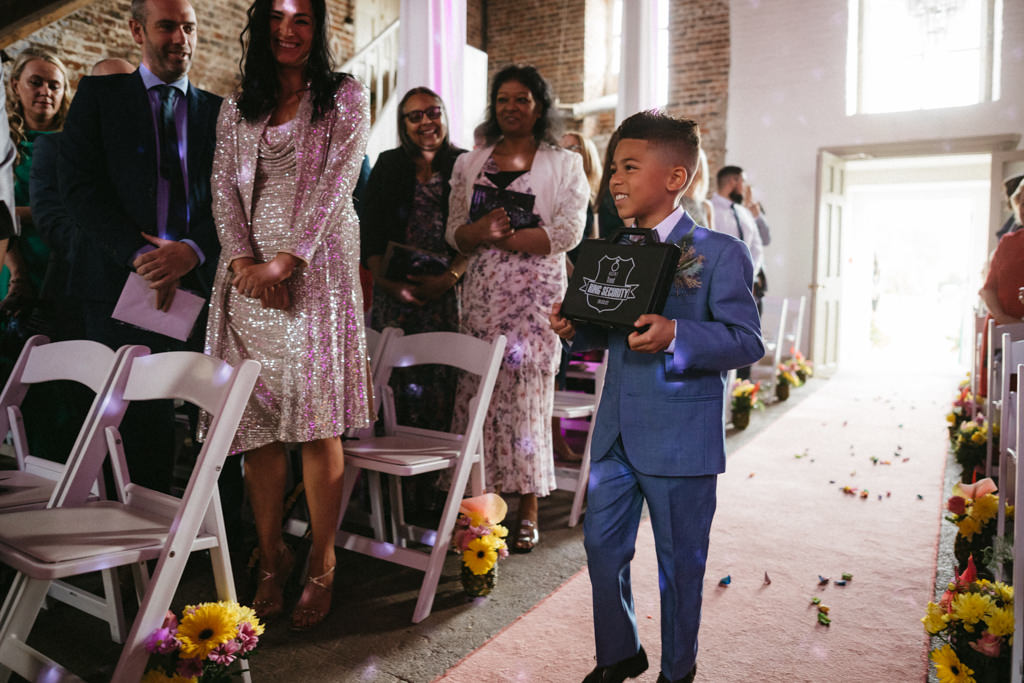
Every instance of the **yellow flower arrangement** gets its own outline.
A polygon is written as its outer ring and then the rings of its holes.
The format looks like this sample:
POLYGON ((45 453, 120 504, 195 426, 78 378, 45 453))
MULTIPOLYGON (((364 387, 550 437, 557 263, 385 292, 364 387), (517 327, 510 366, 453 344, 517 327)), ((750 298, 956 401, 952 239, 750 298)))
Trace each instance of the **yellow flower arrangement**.
POLYGON ((1012 587, 1002 583, 978 579, 972 558, 965 571, 953 581, 938 603, 929 602, 924 616, 921 620, 926 632, 942 643, 932 650, 930 657, 935 665, 939 681, 970 683, 985 683, 1008 680, 1014 627, 1012 587))
POLYGON ((991 429, 990 425, 983 415, 978 414, 974 419, 964 420, 956 431, 953 441, 955 459, 968 475, 984 463, 986 456, 986 445, 990 435, 994 438, 999 438, 998 425, 991 429))
POLYGON ((473 498, 465 499, 461 504, 452 539, 452 548, 462 554, 463 563, 474 575, 484 575, 494 569, 498 560, 507 557, 508 551, 505 539, 508 534, 508 529, 500 524, 507 512, 507 506, 502 498, 495 494, 486 494, 473 498))
POLYGON ((739 380, 733 385, 732 396, 732 409, 734 413, 737 412, 749 411, 753 408, 763 408, 764 404, 759 397, 760 386, 760 382, 753 383, 748 380, 739 380))
POLYGON ((777 370, 777 378, 779 382, 783 382, 794 387, 800 387, 803 383, 798 376, 796 371, 797 369, 795 363, 790 362, 788 363, 779 363, 777 370))
POLYGON ((143 683, 159 683, 189 681, 200 682, 226 680, 229 674, 228 669, 237 659, 246 659, 258 644, 259 636, 264 633, 264 627, 251 608, 234 602, 222 601, 186 606, 180 621, 169 611, 162 626, 150 635, 144 644, 157 664, 146 673, 143 683))

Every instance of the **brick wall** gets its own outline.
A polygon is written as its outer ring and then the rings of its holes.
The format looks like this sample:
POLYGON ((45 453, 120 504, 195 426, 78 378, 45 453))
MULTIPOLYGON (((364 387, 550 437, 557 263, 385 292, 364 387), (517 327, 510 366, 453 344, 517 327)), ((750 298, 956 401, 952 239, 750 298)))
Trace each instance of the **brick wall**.
POLYGON ((587 0, 486 0, 486 45, 489 58, 489 75, 493 76, 497 71, 511 63, 529 63, 536 67, 551 85, 556 98, 565 103, 577 102, 583 99, 585 22, 583 21, 587 0))
MULTIPOLYGON (((47 47, 55 51, 68 67, 73 87, 97 60, 108 57, 121 57, 138 64, 140 52, 129 32, 130 0, 98 0, 91 4, 39 30, 4 50, 11 58, 30 45, 47 47)), ((198 44, 189 79, 197 86, 221 95, 229 94, 237 84, 238 62, 240 55, 239 35, 243 27, 250 0, 196 0, 193 4, 196 11, 199 28, 198 44)), ((351 15, 352 0, 329 0, 332 28, 332 48, 340 64, 354 52, 352 24, 344 20, 351 15)))
POLYGON ((730 66, 730 35, 729 4, 727 0, 672 0, 670 15, 670 71, 669 102, 666 108, 669 113, 694 119, 700 124, 704 147, 709 159, 709 168, 712 176, 725 164, 726 128, 730 66))
POLYGON ((467 0, 466 4, 467 12, 466 22, 467 34, 467 44, 481 50, 486 50, 486 45, 485 40, 486 4, 487 0, 467 0))
MULTIPOLYGON (((606 77, 610 52, 619 48, 611 43, 612 18, 610 0, 478 0, 486 4, 486 44, 491 75, 509 62, 528 62, 534 64, 551 83, 557 98, 567 104, 592 99, 617 90, 617 79, 606 77)), ((692 118, 699 121, 712 170, 724 164, 730 62, 729 9, 727 0, 670 0, 670 91, 667 109, 672 114, 692 118)), ((566 122, 567 128, 580 130, 596 140, 601 151, 614 126, 614 116, 606 113, 566 122)))

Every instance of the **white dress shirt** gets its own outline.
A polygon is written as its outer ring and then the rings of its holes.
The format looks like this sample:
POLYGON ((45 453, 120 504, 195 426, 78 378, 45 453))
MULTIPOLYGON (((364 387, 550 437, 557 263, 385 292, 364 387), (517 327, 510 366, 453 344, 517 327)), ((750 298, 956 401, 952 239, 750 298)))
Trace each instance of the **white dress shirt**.
POLYGON ((715 230, 741 239, 748 246, 753 264, 753 272, 756 278, 757 273, 764 267, 764 248, 757 223, 748 209, 740 204, 733 203, 730 199, 716 193, 711 198, 712 206, 714 210, 714 224, 715 230))

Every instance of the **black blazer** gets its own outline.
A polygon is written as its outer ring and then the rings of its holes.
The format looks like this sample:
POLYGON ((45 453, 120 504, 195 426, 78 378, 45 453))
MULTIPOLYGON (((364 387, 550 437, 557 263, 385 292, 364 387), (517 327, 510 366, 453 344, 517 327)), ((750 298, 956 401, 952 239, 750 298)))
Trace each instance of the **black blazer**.
MULTIPOLYGON (((402 147, 381 152, 372 170, 364 193, 360 215, 361 254, 364 265, 368 257, 385 253, 388 241, 404 243, 415 191, 416 171, 414 161, 402 147)), ((444 178, 444 188, 442 200, 444 219, 443 225, 447 225, 448 199, 450 192, 450 181, 455 159, 466 150, 453 148, 448 152, 441 152, 435 158, 434 167, 444 178)))
MULTIPOLYGON (((129 74, 82 78, 66 120, 60 146, 59 183, 62 200, 79 227, 80 235, 73 248, 69 285, 82 299, 115 303, 131 269, 134 254, 147 243, 139 233, 156 234, 157 143, 148 96, 139 71, 129 74)), ((209 297, 220 249, 212 214, 210 184, 217 118, 222 98, 189 85, 188 96, 187 168, 190 224, 188 237, 202 250, 206 261, 188 276, 189 284, 209 297)))

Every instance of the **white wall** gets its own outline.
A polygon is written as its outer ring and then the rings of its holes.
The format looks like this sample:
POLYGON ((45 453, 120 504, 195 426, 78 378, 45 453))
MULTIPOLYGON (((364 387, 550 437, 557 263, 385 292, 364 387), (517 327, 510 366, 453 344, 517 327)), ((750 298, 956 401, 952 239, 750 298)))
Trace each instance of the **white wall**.
POLYGON ((731 3, 731 66, 728 111, 726 162, 742 166, 763 201, 772 230, 772 244, 766 249, 767 273, 772 294, 784 296, 807 294, 812 279, 816 158, 819 148, 959 137, 1020 133, 1024 127, 1024 24, 1024 1, 1005 0, 1000 101, 976 106, 922 112, 845 116, 845 94, 848 0, 736 0, 731 3))

